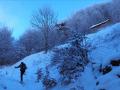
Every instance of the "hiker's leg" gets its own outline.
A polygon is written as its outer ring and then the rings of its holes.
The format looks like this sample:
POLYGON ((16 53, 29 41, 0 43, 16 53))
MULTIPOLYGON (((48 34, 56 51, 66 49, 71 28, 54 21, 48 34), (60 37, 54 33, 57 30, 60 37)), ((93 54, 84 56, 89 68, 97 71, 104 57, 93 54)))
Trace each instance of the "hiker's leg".
POLYGON ((23 72, 21 72, 21 82, 23 82, 23 72))

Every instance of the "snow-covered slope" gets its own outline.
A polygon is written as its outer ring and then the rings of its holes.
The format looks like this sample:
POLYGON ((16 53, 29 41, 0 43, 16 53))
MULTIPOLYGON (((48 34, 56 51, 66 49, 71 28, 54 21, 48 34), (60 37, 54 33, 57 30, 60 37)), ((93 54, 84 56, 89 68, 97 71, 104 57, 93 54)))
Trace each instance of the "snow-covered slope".
POLYGON ((37 77, 35 73, 36 73, 38 68, 42 68, 43 71, 46 71, 44 70, 46 66, 50 64, 50 61, 52 57, 54 54, 53 52, 49 52, 46 54, 43 52, 39 52, 41 53, 34 54, 25 58, 21 61, 17 63, 11 67, 6 67, 2 69, 0 69, 0 90, 6 90, 4 89, 9 90, 43 90, 42 84, 40 83, 36 83, 36 79, 37 77), (25 63, 26 63, 27 67, 26 75, 24 77, 24 83, 25 81, 24 85, 20 84, 19 82, 20 78, 19 73, 19 69, 15 69, 14 67, 19 65, 22 61, 25 63))
POLYGON ((98 62, 99 63, 107 64, 109 61, 109 60, 117 58, 120 58, 120 23, 116 24, 112 26, 106 28, 101 31, 98 32, 90 35, 88 35, 89 42, 91 43, 90 58, 90 59, 94 61, 94 60, 98 62))
POLYGON ((102 30, 96 33, 89 35, 88 36, 88 41, 90 44, 90 49, 89 47, 90 52, 89 53, 89 57, 90 61, 95 63, 97 64, 91 65, 93 64, 88 64, 82 78, 84 83, 85 88, 86 86, 85 90, 120 90, 120 78, 116 75, 119 74, 120 74, 120 67, 118 66, 112 66, 112 71, 104 75, 100 74, 98 70, 99 70, 101 64, 103 68, 104 67, 111 64, 110 63, 111 60, 120 59, 120 23, 117 24, 113 25, 102 30), (96 85, 97 81, 100 84, 96 85), (93 68, 96 70, 92 71, 92 69, 93 68))
MULTIPOLYGON (((113 25, 97 32, 98 33, 91 34, 87 36, 88 38, 87 42, 90 43, 89 51, 89 55, 90 63, 86 66, 84 71, 80 77, 79 79, 78 79, 73 83, 67 86, 62 86, 58 84, 57 85, 56 87, 51 90, 71 90, 70 88, 74 87, 77 89, 71 89, 74 90, 80 90, 83 86, 84 90, 120 90, 120 78, 116 75, 119 74, 120 74, 120 66, 112 67, 112 71, 104 75, 101 74, 98 70, 100 65, 102 64, 102 68, 103 67, 109 64, 112 59, 120 59, 120 23, 117 24, 113 25), (91 64, 91 62, 93 62, 96 64, 91 64), (95 69, 93 72, 93 68, 95 69), (97 85, 95 84, 98 83, 97 85)), ((51 60, 54 55, 54 52, 51 51, 46 54, 43 52, 39 52, 41 53, 34 54, 23 59, 22 61, 26 63, 28 68, 24 77, 24 80, 25 84, 21 85, 19 82, 19 70, 14 68, 15 66, 19 65, 21 61, 10 67, 7 67, 0 69, 0 90, 44 90, 44 88, 41 82, 37 83, 36 82, 36 72, 39 67, 42 68, 43 71, 45 71, 45 67, 49 65, 51 60)), ((59 82, 59 78, 60 76, 57 70, 56 66, 49 68, 51 77, 52 77, 56 78, 57 82, 59 82)), ((66 45, 62 45, 54 48, 63 48, 69 46, 69 44, 64 44, 66 45)))

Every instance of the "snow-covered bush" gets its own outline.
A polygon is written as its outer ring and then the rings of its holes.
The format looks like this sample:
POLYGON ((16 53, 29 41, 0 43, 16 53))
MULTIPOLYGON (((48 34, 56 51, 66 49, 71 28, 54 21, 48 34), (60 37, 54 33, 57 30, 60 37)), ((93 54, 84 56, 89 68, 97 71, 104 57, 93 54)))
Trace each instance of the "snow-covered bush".
POLYGON ((52 61, 53 64, 57 64, 59 68, 59 72, 62 78, 61 81, 61 83, 65 85, 70 84, 72 80, 76 79, 78 79, 76 78, 80 76, 80 72, 83 72, 84 70, 85 65, 88 63, 87 49, 86 46, 85 37, 84 35, 76 34, 75 34, 72 41, 69 43, 72 44, 68 47, 63 48, 61 49, 55 50, 56 53, 53 59, 53 63, 52 61))
POLYGON ((38 68, 36 73, 37 77, 37 81, 38 83, 40 79, 41 80, 43 75, 42 70, 40 67, 39 70, 38 68))
POLYGON ((48 90, 56 86, 57 85, 57 81, 53 78, 44 77, 42 82, 46 89, 47 90, 48 90))
POLYGON ((75 79, 77 79, 78 75, 79 77, 80 71, 81 73, 84 69, 84 67, 82 63, 80 63, 82 62, 77 59, 73 60, 75 58, 73 57, 74 58, 68 58, 64 61, 60 67, 60 74, 63 76, 64 80, 62 81, 69 81, 70 83, 70 80, 75 79), (71 60, 69 59, 73 59, 71 60), (66 80, 67 79, 69 80, 66 80))
POLYGON ((50 66, 46 66, 46 74, 43 78, 42 82, 46 89, 47 90, 48 90, 56 86, 57 85, 57 81, 53 78, 50 77, 48 67, 50 66))
POLYGON ((79 56, 81 51, 78 49, 74 47, 72 47, 70 48, 67 50, 66 49, 66 53, 69 55, 63 56, 62 55, 63 59, 63 60, 59 67, 59 71, 62 76, 63 80, 62 79, 62 83, 66 83, 67 82, 68 84, 68 80, 70 84, 72 79, 77 79, 78 76, 79 78, 80 72, 83 72, 84 70, 84 65, 87 64, 83 61, 85 60, 82 60, 81 56, 79 56))

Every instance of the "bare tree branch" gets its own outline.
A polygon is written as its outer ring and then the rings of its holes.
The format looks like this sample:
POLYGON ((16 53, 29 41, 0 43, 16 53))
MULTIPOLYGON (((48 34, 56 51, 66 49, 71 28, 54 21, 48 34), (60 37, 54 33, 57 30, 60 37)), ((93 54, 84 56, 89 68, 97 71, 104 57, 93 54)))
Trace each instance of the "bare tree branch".
POLYGON ((31 23, 33 26, 35 28, 42 31, 44 36, 45 51, 46 52, 47 52, 49 47, 48 40, 49 36, 50 38, 49 33, 53 28, 55 25, 57 21, 56 17, 53 11, 51 11, 53 10, 47 7, 44 8, 40 9, 39 9, 37 13, 34 15, 33 16, 31 23))

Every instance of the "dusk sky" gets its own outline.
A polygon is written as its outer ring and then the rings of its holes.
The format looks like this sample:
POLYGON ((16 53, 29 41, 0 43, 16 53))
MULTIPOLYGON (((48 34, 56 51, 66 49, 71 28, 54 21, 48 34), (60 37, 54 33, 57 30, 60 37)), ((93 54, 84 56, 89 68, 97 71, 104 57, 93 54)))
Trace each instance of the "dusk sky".
POLYGON ((30 21, 32 16, 34 12, 40 8, 45 7, 43 6, 48 6, 52 8, 58 16, 58 20, 63 20, 69 17, 74 13, 79 10, 88 6, 90 6, 96 3, 101 3, 107 1, 111 1, 109 0, 0 0, 0 24, 2 25, 9 26, 13 31, 13 35, 16 39, 17 38, 21 35, 22 35, 25 30, 27 30, 30 26, 30 21))

